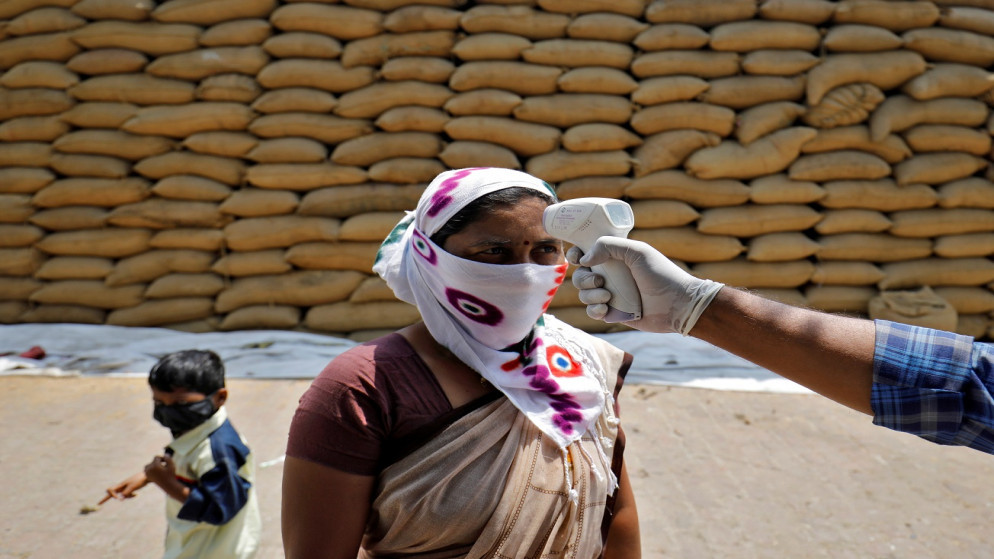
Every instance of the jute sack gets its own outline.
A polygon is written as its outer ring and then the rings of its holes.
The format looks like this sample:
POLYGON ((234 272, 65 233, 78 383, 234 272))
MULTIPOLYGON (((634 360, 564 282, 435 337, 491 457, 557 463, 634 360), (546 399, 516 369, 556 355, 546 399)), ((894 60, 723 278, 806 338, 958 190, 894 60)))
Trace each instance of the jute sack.
POLYGON ((651 199, 656 198, 683 201, 699 208, 733 206, 748 202, 750 194, 749 187, 737 180, 722 179, 718 180, 706 180, 693 177, 679 170, 663 170, 646 175, 636 179, 624 190, 624 194, 634 199, 651 199))
POLYGON ((781 262, 805 259, 816 254, 820 247, 818 243, 799 232, 784 232, 760 235, 749 240, 746 260, 754 262, 781 262))
POLYGON ((187 297, 212 297, 225 288, 224 280, 218 275, 211 273, 172 273, 157 278, 146 288, 145 297, 149 299, 165 299, 187 297))
POLYGON ((975 97, 983 94, 994 88, 994 75, 983 68, 967 64, 947 63, 939 63, 928 69, 925 73, 912 79, 902 87, 902 91, 917 100, 926 100, 944 97, 975 97))
MULTIPOLYGON (((701 179, 724 178, 748 179, 781 172, 795 161, 800 151, 801 146, 816 135, 815 129, 806 127, 791 127, 773 132, 744 146, 735 141, 727 140, 714 147, 703 148, 690 155, 685 163, 688 174, 701 179)), ((796 176, 790 172, 790 178, 797 180, 815 180, 805 176, 796 176)))
MULTIPOLYGON (((972 315, 964 314, 960 313, 957 320, 956 333, 969 336, 978 339, 984 338, 988 329, 992 323, 990 316, 986 314, 972 315)), ((989 338, 992 336, 986 336, 989 338)))
POLYGON ((127 177, 131 171, 131 162, 108 156, 53 153, 49 164, 52 169, 62 175, 69 177, 89 177, 119 179, 127 177))
POLYGON ((991 135, 986 131, 962 126, 927 124, 916 126, 908 131, 903 135, 910 148, 916 152, 944 151, 963 152, 978 156, 986 156, 991 150, 991 135))
POLYGON ((380 75, 382 79, 393 81, 416 80, 432 83, 447 83, 449 78, 455 69, 455 63, 445 58, 434 56, 404 56, 386 61, 380 69, 380 75))
POLYGON ((25 323, 63 323, 86 324, 103 324, 106 316, 106 311, 94 308, 75 305, 38 305, 24 311, 18 322, 25 323))
POLYGON ((791 126, 798 117, 804 115, 807 108, 800 104, 789 101, 775 101, 757 105, 739 113, 736 120, 735 137, 744 146, 759 138, 777 130, 791 126))
POLYGON ((695 98, 699 94, 707 90, 710 85, 708 81, 692 76, 668 76, 664 77, 650 78, 639 81, 637 89, 631 92, 632 100, 642 106, 653 105, 678 101, 688 101, 695 98))
POLYGON ((643 51, 682 50, 694 50, 706 46, 710 39, 708 32, 695 25, 680 23, 662 23, 664 24, 653 25, 638 34, 633 41, 636 47, 643 51))
POLYGON ((210 25, 234 19, 264 17, 268 16, 277 6, 276 0, 171 0, 161 4, 152 11, 152 18, 157 21, 170 22, 185 22, 203 25, 210 25))
POLYGON ((347 332, 377 328, 401 328, 419 321, 421 317, 417 307, 401 301, 384 301, 357 303, 344 301, 332 304, 316 306, 307 311, 304 322, 307 327, 315 330, 333 332, 347 332))
POLYGON ((453 140, 461 140, 489 142, 509 148, 517 154, 524 156, 532 156, 551 152, 558 147, 562 133, 557 127, 515 120, 510 118, 483 116, 455 117, 446 124, 444 130, 453 140))
POLYGON ((933 252, 937 256, 946 258, 982 257, 994 254, 994 234, 988 233, 977 233, 973 234, 941 236, 934 240, 933 252))
POLYGON ((76 0, 55 0, 39 2, 38 0, 9 0, 0 7, 0 18, 5 20, 12 19, 25 13, 29 13, 33 10, 42 6, 54 6, 67 8, 72 6, 76 0))
POLYGON ((340 270, 355 270, 360 272, 369 273, 372 269, 377 253, 383 239, 373 242, 322 242, 302 243, 289 248, 285 255, 286 261, 299 269, 340 270))
POLYGON ((228 186, 219 182, 209 179, 192 175, 174 175, 160 180, 151 188, 151 192, 160 197, 169 199, 180 200, 210 202, 219 202, 224 200, 232 193, 232 189, 228 186))
POLYGON ((925 1, 911 1, 896 3, 879 0, 857 1, 849 1, 840 2, 834 13, 834 21, 841 23, 854 23, 885 28, 895 31, 900 31, 931 26, 940 19, 940 10, 934 3, 925 1))
POLYGON ((681 129, 691 129, 714 133, 722 137, 728 136, 734 128, 736 116, 734 111, 729 108, 707 103, 687 101, 659 104, 642 108, 631 116, 630 124, 633 129, 644 136, 666 131, 681 129))
POLYGON ((798 287, 808 282, 813 272, 814 265, 810 262, 805 260, 790 262, 750 262, 740 257, 726 262, 705 262, 694 265, 691 271, 695 276, 710 279, 736 287, 759 288, 789 288, 798 287))
POLYGON ((0 275, 5 276, 33 276, 45 260, 44 254, 34 248, 0 248, 0 275))
POLYGON ((814 271, 810 281, 815 284, 822 285, 873 285, 885 277, 883 271, 873 263, 856 261, 826 261, 816 263, 814 271))
POLYGON ((668 257, 687 262, 717 262, 730 260, 741 254, 745 249, 744 245, 736 238, 731 236, 702 234, 691 227, 676 227, 672 228, 638 229, 631 231, 630 238, 648 243, 668 257))
POLYGON ((639 86, 638 82, 626 72, 615 68, 597 67, 583 67, 570 70, 562 75, 557 82, 559 89, 566 93, 582 93, 616 95, 626 95, 636 90, 639 86))
POLYGON ((386 212, 368 212, 349 217, 342 222, 339 237, 339 241, 357 241, 382 242, 404 216, 404 212, 390 211, 386 212))
POLYGON ((333 241, 337 240, 340 223, 337 219, 309 216, 278 216, 241 219, 227 225, 224 229, 227 244, 230 249, 238 251, 252 251, 273 248, 282 248, 309 241, 333 241))
POLYGON ((259 137, 266 138, 293 136, 299 136, 311 138, 329 144, 334 144, 372 132, 373 127, 369 120, 344 118, 333 115, 302 112, 287 112, 261 116, 252 121, 248 128, 249 132, 259 137))
POLYGON ((110 325, 140 327, 162 326, 174 323, 190 321, 210 317, 213 313, 213 299, 209 297, 184 297, 159 300, 145 301, 134 307, 116 309, 107 314, 106 323, 110 325))
POLYGON ((222 22, 213 25, 206 29, 200 38, 200 44, 205 47, 228 46, 244 46, 261 44, 272 35, 273 31, 268 19, 258 18, 246 18, 222 22))
POLYGON ((243 217, 257 217, 271 215, 283 215, 293 213, 299 203, 299 196, 294 192, 279 190, 273 190, 245 187, 235 191, 219 205, 219 210, 223 213, 243 217))
POLYGON ((105 309, 114 309, 134 306, 141 303, 145 285, 133 285, 117 287, 107 286, 100 280, 64 280, 50 282, 31 294, 30 299, 33 303, 72 305, 77 305, 105 309))
POLYGON ((55 180, 56 176, 48 169, 43 168, 23 167, 9 167, 5 168, 0 168, 0 194, 32 194, 43 188, 55 180))
POLYGON ((41 228, 28 224, 0 224, 0 247, 9 248, 30 246, 42 237, 45 233, 41 228))
POLYGON ((957 311, 949 302, 940 297, 926 285, 916 290, 892 291, 885 291, 870 300, 868 307, 868 318, 886 320, 946 331, 954 331, 957 325, 957 311))
POLYGON ((199 80, 213 75, 225 73, 236 73, 250 75, 256 75, 269 61, 269 56, 261 47, 253 45, 244 47, 221 47, 200 49, 174 54, 159 56, 144 68, 145 72, 154 76, 190 80, 199 80))
POLYGON ((66 61, 79 52, 80 48, 71 39, 73 32, 67 32, 47 33, 10 38, 0 42, 0 69, 8 69, 22 62, 34 60, 66 61))
POLYGON ((347 118, 374 118, 389 109, 400 106, 413 105, 432 107, 441 107, 454 94, 449 88, 443 85, 411 80, 393 82, 381 82, 362 87, 344 94, 340 98, 334 110, 336 115, 347 118))
POLYGON ((262 89, 252 76, 230 73, 210 76, 202 80, 198 85, 195 91, 196 98, 201 101, 208 101, 250 103, 262 94, 262 89))
POLYGON ((545 95, 557 92, 557 81, 564 72, 563 68, 517 61, 489 60, 465 62, 457 67, 450 78, 448 86, 454 91, 463 92, 478 89, 491 88, 504 89, 523 96, 545 95), (509 80, 508 76, 513 76, 517 79, 509 80))
POLYGON ((767 0, 760 5, 758 11, 760 16, 765 19, 792 21, 814 24, 820 24, 831 18, 838 3, 828 0, 767 0))
POLYGON ((116 286, 145 283, 171 273, 203 273, 209 270, 214 260, 215 255, 211 252, 188 250, 150 250, 150 251, 123 259, 117 262, 112 272, 106 276, 104 281, 107 286, 116 286))
POLYGON ((809 307, 825 312, 842 313, 852 313, 865 314, 869 307, 870 300, 874 298, 878 292, 875 288, 863 286, 843 286, 816 285, 806 287, 804 293, 809 307))
POLYGON ((719 145, 721 140, 718 134, 706 131, 687 129, 675 129, 656 133, 645 138, 641 146, 637 147, 632 154, 636 177, 641 177, 663 169, 671 169, 679 166, 689 156, 700 149, 719 145))
MULTIPOLYGON (((609 0, 538 0, 538 4, 544 11, 571 14, 589 14, 597 12, 607 12, 607 14, 601 14, 597 13, 592 15, 605 15, 620 14, 634 18, 642 16, 646 4, 641 0, 623 0, 619 1, 609 0)), ((584 15, 578 18, 589 17, 584 15)))
POLYGON ((386 33, 350 41, 345 44, 341 57, 342 65, 346 68, 361 66, 381 66, 391 58, 416 55, 420 56, 441 57, 448 56, 455 43, 455 32, 446 30, 444 31, 433 31, 402 33, 396 34, 386 33))
POLYGON ((912 29, 902 34, 905 49, 916 51, 930 60, 968 64, 986 68, 994 62, 994 38, 969 31, 961 30, 934 28, 926 29, 912 29))
POLYGON ((700 217, 700 213, 687 203, 679 201, 663 200, 635 200, 631 205, 635 218, 635 224, 640 229, 651 229, 667 227, 680 227, 692 223, 700 217))
POLYGON ((443 146, 441 138, 435 134, 416 132, 400 132, 398 133, 374 133, 347 140, 337 145, 332 152, 330 159, 335 163, 341 165, 348 165, 367 166, 382 160, 397 157, 424 157, 428 158, 437 156, 443 146))
POLYGON ((100 102, 78 103, 58 116, 64 121, 79 128, 117 128, 126 121, 137 113, 139 106, 128 103, 100 102))
POLYGON ((0 76, 0 86, 13 89, 28 88, 41 88, 64 89, 80 82, 77 74, 67 69, 65 65, 60 63, 47 61, 29 61, 18 64, 0 76))
POLYGON ((632 180, 624 175, 616 177, 583 177, 560 182, 556 189, 557 198, 564 200, 587 197, 620 198, 624 195, 625 189, 631 184, 632 180))
POLYGON ((292 272, 273 276, 244 277, 235 279, 230 287, 221 292, 215 300, 215 310, 220 313, 226 313, 245 306, 278 304, 307 307, 345 300, 366 276, 360 272, 348 270, 308 270, 292 272))
POLYGON ((623 150, 597 152, 573 153, 561 150, 552 152, 532 157, 526 162, 525 167, 526 172, 551 183, 587 176, 608 176, 627 175, 631 169, 632 162, 628 153, 623 150))
POLYGON ((851 83, 837 87, 826 93, 818 104, 808 110, 804 117, 805 122, 819 128, 831 128, 851 125, 866 121, 870 114, 884 101, 885 97, 882 91, 874 85, 869 83, 851 83))
POLYGON ((370 211, 392 211, 409 210, 415 207, 424 189, 424 185, 393 185, 372 183, 353 186, 341 186, 316 190, 308 193, 302 198, 298 211, 299 215, 313 215, 343 218, 370 211))
POLYGON ((712 50, 725 51, 747 52, 762 49, 795 49, 807 51, 815 50, 822 41, 821 33, 817 27, 807 24, 792 22, 755 20, 753 21, 739 21, 717 25, 711 29, 709 45, 712 50))
POLYGON ((451 119, 450 114, 456 113, 429 107, 411 106, 403 106, 389 109, 378 116, 374 123, 376 127, 386 132, 406 132, 404 131, 439 133, 443 132, 445 124, 451 119))
MULTIPOLYGON (((522 97, 510 91, 488 88, 469 91, 452 96, 443 104, 443 110, 453 116, 484 115, 501 116, 508 116, 512 114, 514 108, 522 103, 522 97)), ((390 111, 403 110, 406 107, 398 107, 390 111)))
POLYGON ((206 177, 231 186, 236 186, 241 184, 246 172, 246 164, 238 159, 184 152, 172 152, 148 157, 135 164, 134 169, 137 173, 152 179, 160 179, 170 175, 183 174, 189 174, 206 177))
POLYGON ((0 277, 0 297, 4 300, 8 300, 27 301, 30 294, 42 286, 43 282, 30 278, 0 277))
POLYGON ((846 233, 844 234, 826 235, 819 238, 820 248, 818 255, 819 260, 834 260, 882 262, 891 262, 928 257, 932 250, 932 242, 928 239, 899 238, 883 233, 846 233))
POLYGON ((714 208, 704 209, 696 227, 701 233, 732 235, 738 237, 752 237, 764 234, 789 231, 802 231, 813 227, 821 218, 821 213, 807 205, 774 205, 745 205, 734 207, 714 208))
POLYGON ((994 209, 994 183, 984 178, 976 177, 971 177, 947 183, 938 187, 938 205, 945 208, 968 207, 994 209))
POLYGON ((886 161, 872 154, 854 150, 841 150, 839 151, 802 155, 789 165, 788 173, 790 178, 798 180, 809 180, 818 182, 840 180, 871 180, 880 179, 891 174, 891 167, 886 161))
POLYGON ((568 151, 577 152, 604 151, 623 149, 642 145, 642 138, 619 125, 604 123, 588 123, 574 126, 565 131, 562 137, 562 144, 568 151))
POLYGON ((740 54, 732 52, 722 52, 687 50, 667 50, 644 53, 636 56, 631 65, 630 70, 637 78, 674 75, 690 75, 705 79, 710 79, 736 75, 739 71, 740 54))
POLYGON ((115 226, 157 229, 167 229, 177 227, 221 227, 231 221, 231 216, 221 214, 216 203, 210 202, 162 199, 152 198, 137 203, 118 206, 111 211, 107 218, 108 223, 115 226))
POLYGON ((514 34, 533 40, 549 39, 565 36, 571 18, 564 14, 557 14, 536 10, 529 6, 511 6, 479 5, 472 7, 465 11, 460 21, 461 28, 467 33, 472 34, 494 32, 514 34))
POLYGON ((950 303, 956 310, 959 314, 973 314, 988 313, 994 311, 994 292, 984 287, 941 287, 935 287, 934 291, 937 296, 950 303))
POLYGON ((286 330, 295 328, 300 323, 300 309, 294 306, 280 305, 258 305, 237 309, 227 314, 222 320, 218 328, 223 331, 235 331, 257 329, 269 329, 286 330))
POLYGON ((981 233, 994 231, 994 210, 965 208, 945 209, 930 209, 910 210, 895 212, 889 215, 894 224, 889 231, 892 235, 903 237, 931 237, 971 233, 981 233))
POLYGON ((70 109, 74 103, 73 99, 64 92, 45 88, 35 88, 13 89, 0 88, 0 119, 4 120, 22 116, 37 116, 57 114, 70 109))
POLYGON ((665 2, 653 2, 647 6, 644 16, 649 22, 654 23, 676 22, 689 23, 706 27, 714 26, 726 22, 752 19, 757 11, 757 4, 751 0, 672 0, 665 2))
POLYGON ((102 208, 90 206, 70 206, 54 209, 37 211, 30 216, 29 221, 33 224, 52 231, 66 231, 92 229, 98 229, 105 226, 109 212, 102 208))
POLYGON ((99 75, 140 72, 148 63, 148 57, 144 54, 133 50, 120 48, 96 48, 98 49, 84 51, 74 56, 66 62, 65 67, 70 71, 91 76, 99 75))
POLYGON ((199 47, 199 38, 203 29, 197 26, 179 23, 131 22, 106 20, 91 22, 84 27, 74 30, 72 34, 72 41, 88 50, 107 48, 121 48, 156 56, 193 50, 199 47))
POLYGON ((370 180, 381 182, 404 184, 429 182, 439 174, 448 169, 443 163, 433 158, 397 157, 376 162, 369 167, 368 174, 370 180))
POLYGON ((506 33, 480 33, 464 37, 457 41, 452 50, 452 54, 462 61, 467 62, 481 60, 517 60, 524 49, 532 46, 532 41, 522 36, 506 33))
POLYGON ((837 87, 851 83, 871 83, 884 92, 901 85, 910 79, 923 73, 927 65, 921 54, 910 50, 895 50, 890 52, 830 54, 822 62, 810 70, 807 76, 807 105, 812 106, 817 105, 825 94, 837 87))
POLYGON ((219 251, 224 245, 224 236, 223 231, 217 229, 203 228, 178 228, 156 232, 149 242, 150 247, 160 249, 187 249, 203 251, 219 251))
POLYGON ((55 140, 52 144, 52 148, 62 153, 104 155, 118 157, 131 161, 144 160, 148 158, 173 151, 176 146, 174 141, 165 137, 137 135, 117 130, 77 130, 66 134, 55 140))
POLYGON ((225 157, 243 157, 260 142, 254 135, 244 132, 222 131, 207 131, 196 133, 186 137, 182 142, 183 147, 195 152, 208 155, 215 155, 225 157))
POLYGON ((361 303, 375 301, 396 301, 398 300, 390 287, 378 276, 371 276, 364 279, 360 285, 350 294, 349 301, 356 303, 361 303))
POLYGON ((324 161, 328 156, 328 150, 324 144, 308 138, 289 137, 259 141, 258 145, 245 154, 246 158, 257 163, 310 163, 324 161))
POLYGON ((939 25, 945 28, 962 29, 988 35, 994 35, 994 14, 984 7, 942 5, 940 12, 939 25))
POLYGON ((279 58, 302 58, 335 59, 341 55, 342 49, 341 42, 334 38, 326 35, 310 32, 284 32, 268 38, 262 43, 262 47, 269 55, 279 58))
POLYGON ((893 132, 901 132, 919 124, 936 124, 959 125, 974 127, 979 126, 986 122, 989 112, 985 103, 974 99, 952 98, 941 98, 924 101, 917 101, 905 95, 898 94, 888 97, 871 115, 869 123, 872 141, 880 141, 893 132))
POLYGON ((318 89, 299 87, 288 87, 265 92, 253 101, 251 105, 251 109, 265 114, 291 112, 316 113, 327 113, 333 110, 337 104, 337 100, 333 94, 318 89))
POLYGON ((918 183, 933 184, 939 184, 969 177, 978 171, 988 167, 989 162, 984 158, 966 153, 951 153, 939 152, 919 154, 894 166, 893 174, 899 186, 918 183))
POLYGON ((757 178, 749 182, 750 194, 750 201, 757 204, 807 204, 820 201, 826 194, 825 190, 815 182, 807 181, 797 181, 789 179, 786 174, 781 173, 757 178))
POLYGON ((28 116, 10 119, 0 125, 0 141, 10 142, 25 141, 52 141, 68 131, 69 127, 56 116, 28 116))
POLYGON ((4 194, 0 196, 0 223, 22 223, 35 212, 32 205, 30 196, 21 194, 4 194))
POLYGON ((297 87, 314 88, 335 93, 347 92, 376 82, 374 68, 367 66, 347 68, 336 60, 325 60, 292 58, 270 62, 256 74, 256 79, 261 86, 270 90, 288 87, 297 87))
POLYGON ((30 202, 36 207, 47 208, 81 205, 86 206, 113 207, 142 201, 151 195, 150 182, 139 177, 130 177, 122 179, 88 178, 81 177, 57 180, 35 193, 30 202))
POLYGON ((507 148, 492 143, 476 141, 455 141, 447 144, 437 157, 447 166, 452 169, 456 169, 472 167, 497 167, 515 169, 521 169, 521 164, 514 152, 507 148))
MULTIPOLYGON (((604 9, 585 13, 574 18, 567 27, 567 34, 570 38, 614 41, 627 44, 632 42, 638 34, 648 29, 649 25, 639 19, 644 8, 643 2, 639 0, 630 0, 632 9, 623 11, 617 6, 604 6, 604 9)), ((572 5, 576 2, 562 2, 572 5)), ((612 4, 610 1, 603 4, 612 4)), ((559 11, 546 9, 548 11, 559 11)))
POLYGON ((139 110, 136 115, 125 122, 121 128, 125 131, 138 134, 164 136, 175 138, 184 138, 196 133, 212 130, 245 130, 257 114, 243 103, 225 102, 198 102, 184 105, 148 107, 139 110))
POLYGON ((630 45, 609 41, 565 38, 538 41, 521 52, 521 56, 525 61, 530 63, 570 67, 568 68, 597 66, 621 69, 627 69, 631 63, 634 53, 630 45))
POLYGON ((763 49, 747 53, 741 60, 741 68, 746 74, 755 75, 793 76, 804 73, 819 63, 820 59, 808 51, 792 50, 771 50, 763 49))
POLYGON ((877 156, 892 165, 911 157, 913 151, 899 135, 891 134, 878 141, 871 140, 869 128, 864 125, 853 125, 827 129, 821 129, 815 137, 803 145, 801 149, 801 153, 819 153, 844 150, 856 150, 865 151, 877 156))
POLYGON ((318 33, 342 40, 353 40, 376 35, 383 32, 383 23, 384 15, 378 11, 349 6, 320 4, 308 2, 281 6, 273 11, 269 19, 274 26, 284 32, 301 31, 318 33))
POLYGON ((825 35, 823 45, 828 51, 837 52, 874 52, 894 50, 900 48, 903 43, 901 37, 889 30, 878 26, 859 24, 843 24, 832 27, 825 35))
POLYGON ((48 254, 59 255, 90 256, 112 258, 121 258, 148 251, 151 231, 144 229, 131 229, 109 228, 105 229, 53 232, 47 235, 35 244, 36 248, 48 254))
POLYGON ((215 261, 211 268, 212 272, 224 276, 238 277, 247 276, 256 276, 279 275, 290 271, 293 267, 284 259, 284 251, 280 249, 268 249, 266 250, 228 253, 215 261))
POLYGON ((31 10, 16 17, 5 23, 5 35, 15 36, 32 35, 61 31, 68 31, 86 25, 86 20, 71 11, 60 7, 50 6, 31 10))
POLYGON ((752 291, 757 295, 761 297, 797 307, 807 307, 808 305, 804 294, 797 289, 791 288, 760 288, 752 291))
POLYGON ((459 22, 463 12, 448 7, 442 6, 412 5, 399 8, 387 14, 383 21, 384 30, 394 33, 400 33, 435 30, 459 30, 459 22))
POLYGON ((815 230, 821 235, 830 235, 844 233, 877 233, 884 232, 890 229, 893 223, 887 216, 877 210, 859 209, 841 209, 824 211, 822 220, 815 226, 815 230))
POLYGON ((884 211, 893 211, 933 207, 937 200, 937 192, 927 185, 916 185, 898 186, 891 178, 872 181, 832 181, 822 184, 827 195, 819 203, 825 208, 863 208, 884 211))

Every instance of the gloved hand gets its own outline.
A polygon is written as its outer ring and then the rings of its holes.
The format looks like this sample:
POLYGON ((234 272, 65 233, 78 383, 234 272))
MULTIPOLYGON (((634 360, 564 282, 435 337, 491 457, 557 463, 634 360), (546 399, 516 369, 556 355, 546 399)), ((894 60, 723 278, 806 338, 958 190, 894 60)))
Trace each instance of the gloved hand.
POLYGON ((687 336, 700 316, 723 285, 714 281, 696 278, 679 267, 662 254, 644 242, 616 237, 600 237, 585 255, 578 247, 572 247, 567 253, 567 261, 580 267, 573 271, 572 282, 579 290, 579 300, 587 306, 587 314, 592 318, 601 319, 607 314, 607 303, 611 296, 610 292, 603 288, 604 279, 590 270, 591 266, 601 264, 612 258, 624 262, 630 269, 641 296, 642 306, 642 319, 624 324, 643 331, 664 333, 673 331, 687 336))

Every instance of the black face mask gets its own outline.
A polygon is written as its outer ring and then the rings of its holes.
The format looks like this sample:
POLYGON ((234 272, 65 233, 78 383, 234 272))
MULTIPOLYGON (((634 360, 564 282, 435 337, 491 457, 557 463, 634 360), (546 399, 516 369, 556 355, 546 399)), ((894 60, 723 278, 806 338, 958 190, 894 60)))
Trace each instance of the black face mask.
POLYGON ((210 396, 203 400, 189 403, 168 405, 158 403, 154 407, 153 418, 171 431, 174 438, 196 427, 211 417, 217 411, 210 396))

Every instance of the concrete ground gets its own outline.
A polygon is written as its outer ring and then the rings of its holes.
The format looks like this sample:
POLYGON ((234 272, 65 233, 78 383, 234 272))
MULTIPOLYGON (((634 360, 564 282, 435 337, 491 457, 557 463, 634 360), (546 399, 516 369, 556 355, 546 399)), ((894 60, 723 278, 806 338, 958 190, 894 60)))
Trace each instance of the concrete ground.
MULTIPOLYGON (((994 541, 986 518, 994 511, 993 456, 961 448, 942 447, 872 426, 868 418, 817 396, 727 392, 631 384, 622 391, 622 417, 628 433, 628 460, 640 511, 645 558, 988 558, 994 541)), ((0 559, 99 558, 158 558, 165 526, 162 493, 150 486, 132 501, 107 503, 94 513, 80 514, 81 508, 95 506, 106 487, 139 470, 168 440, 168 433, 152 421, 150 396, 144 379, 0 377, 0 476, 5 480, 0 503, 0 559)), ((261 463, 282 457, 287 427, 298 399, 309 380, 229 380, 229 413, 236 427, 245 435, 261 463)), ((279 523, 281 465, 259 467, 257 480, 264 524, 262 559, 282 557, 279 523)))

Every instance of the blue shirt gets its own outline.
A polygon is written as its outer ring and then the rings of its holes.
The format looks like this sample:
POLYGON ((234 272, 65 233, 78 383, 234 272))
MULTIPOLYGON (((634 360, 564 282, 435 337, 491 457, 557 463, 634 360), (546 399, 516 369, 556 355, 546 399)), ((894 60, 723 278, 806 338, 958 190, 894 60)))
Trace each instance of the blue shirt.
POLYGON ((874 379, 871 400, 875 424, 915 435, 939 444, 966 446, 989 453, 994 453, 994 345, 976 342, 972 337, 937 330, 878 320, 876 324, 875 350, 873 368, 874 379))

